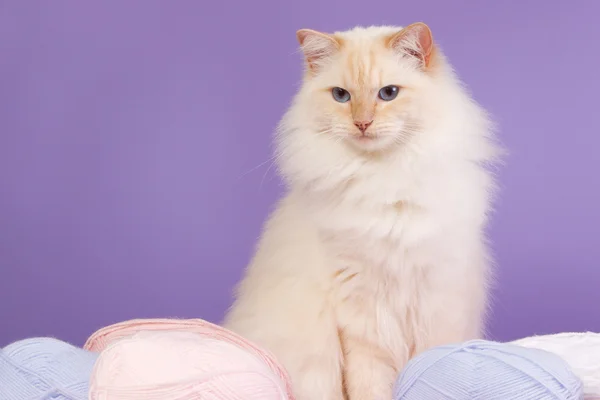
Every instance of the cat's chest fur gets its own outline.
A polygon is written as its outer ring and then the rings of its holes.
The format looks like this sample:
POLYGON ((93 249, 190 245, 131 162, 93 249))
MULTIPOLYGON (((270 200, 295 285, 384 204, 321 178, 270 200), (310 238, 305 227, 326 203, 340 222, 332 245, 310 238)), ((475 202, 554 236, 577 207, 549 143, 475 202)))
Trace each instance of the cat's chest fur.
MULTIPOLYGON (((424 313, 424 306, 429 300, 433 286, 439 285, 439 279, 453 273, 447 261, 457 259, 457 252, 462 254, 467 247, 460 247, 462 231, 476 232, 468 216, 476 211, 478 196, 466 185, 457 185, 470 175, 462 169, 459 173, 449 168, 438 170, 425 169, 410 180, 393 173, 394 168, 374 169, 367 174, 355 176, 353 180, 335 185, 318 193, 313 192, 301 202, 306 216, 316 229, 325 260, 323 271, 328 282, 339 328, 362 340, 373 343, 390 355, 392 365, 402 365, 425 336, 421 331, 431 318, 424 313), (463 176, 462 180, 454 179, 456 175, 463 176)), ((459 275, 467 271, 456 270, 459 275)))
POLYGON ((419 318, 414 307, 421 295, 421 286, 425 284, 426 270, 416 259, 420 247, 413 244, 415 231, 422 230, 428 216, 426 211, 400 201, 384 206, 339 205, 321 216, 318 222, 322 246, 327 256, 333 300, 340 328, 350 331, 366 340, 376 342, 394 358, 394 363, 402 363, 406 354, 407 336, 413 336, 412 327, 416 325, 414 319, 419 318))

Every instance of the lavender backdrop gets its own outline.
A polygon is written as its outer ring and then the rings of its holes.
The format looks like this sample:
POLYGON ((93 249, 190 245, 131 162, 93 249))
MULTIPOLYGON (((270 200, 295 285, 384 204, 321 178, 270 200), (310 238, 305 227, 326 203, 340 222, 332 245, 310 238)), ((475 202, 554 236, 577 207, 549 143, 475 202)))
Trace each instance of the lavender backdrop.
POLYGON ((360 24, 402 24, 425 20, 477 98, 497 117, 503 141, 513 153, 501 175, 503 191, 491 234, 500 265, 491 333, 495 339, 510 339, 535 333, 600 329, 600 245, 599 132, 598 123, 600 3, 594 0, 566 2, 529 1, 401 1, 393 0, 215 1, 105 1, 101 2, 0 0, 0 337, 0 345, 33 335, 52 335, 81 344, 92 331, 104 325, 131 318, 164 316, 199 317, 218 322, 230 302, 230 293, 248 259, 264 219, 281 190, 269 163, 253 169, 270 157, 270 135, 300 80, 301 59, 296 53, 295 30, 304 27, 332 31, 360 24))

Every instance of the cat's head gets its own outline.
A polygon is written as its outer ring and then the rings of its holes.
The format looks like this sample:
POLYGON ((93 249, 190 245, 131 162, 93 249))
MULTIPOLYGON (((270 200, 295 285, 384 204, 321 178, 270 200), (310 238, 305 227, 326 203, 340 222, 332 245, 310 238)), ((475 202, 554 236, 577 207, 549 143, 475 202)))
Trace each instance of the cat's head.
POLYGON ((436 46, 430 28, 423 23, 416 23, 404 28, 390 27, 355 28, 349 31, 330 34, 304 29, 297 32, 297 38, 304 56, 306 69, 302 85, 279 129, 278 149, 284 174, 309 174, 312 167, 315 173, 331 173, 331 168, 340 167, 361 160, 373 159, 386 154, 396 154, 412 147, 420 153, 431 153, 431 149, 457 140, 440 134, 431 134, 442 125, 451 130, 462 124, 465 118, 472 119, 471 125, 480 124, 484 131, 485 117, 463 91, 450 66, 436 46))

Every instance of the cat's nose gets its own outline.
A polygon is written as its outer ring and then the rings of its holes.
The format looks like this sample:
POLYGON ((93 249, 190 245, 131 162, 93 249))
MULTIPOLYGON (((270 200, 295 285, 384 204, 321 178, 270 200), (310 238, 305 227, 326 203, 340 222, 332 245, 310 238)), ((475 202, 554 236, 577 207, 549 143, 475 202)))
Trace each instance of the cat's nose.
POLYGON ((368 127, 372 124, 373 121, 372 120, 370 121, 355 121, 354 123, 357 128, 362 132, 360 133, 364 133, 368 127))

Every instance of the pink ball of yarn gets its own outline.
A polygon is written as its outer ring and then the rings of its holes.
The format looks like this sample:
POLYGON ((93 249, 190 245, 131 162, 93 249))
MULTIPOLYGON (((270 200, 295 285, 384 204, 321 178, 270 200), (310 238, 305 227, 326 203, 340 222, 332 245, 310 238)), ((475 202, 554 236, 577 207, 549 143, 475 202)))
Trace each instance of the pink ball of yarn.
POLYGON ((92 335, 85 344, 84 349, 101 352, 90 381, 90 400, 142 399, 157 400, 167 399, 238 400, 294 400, 288 375, 269 353, 236 334, 204 320, 151 319, 128 321, 103 328, 92 335))
POLYGON ((90 384, 90 399, 115 400, 141 399, 216 400, 283 400, 287 399, 284 383, 263 363, 252 354, 230 343, 212 338, 207 338, 195 333, 173 331, 169 332, 145 331, 120 340, 108 346, 100 355, 95 365, 90 384))

